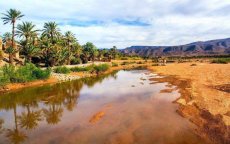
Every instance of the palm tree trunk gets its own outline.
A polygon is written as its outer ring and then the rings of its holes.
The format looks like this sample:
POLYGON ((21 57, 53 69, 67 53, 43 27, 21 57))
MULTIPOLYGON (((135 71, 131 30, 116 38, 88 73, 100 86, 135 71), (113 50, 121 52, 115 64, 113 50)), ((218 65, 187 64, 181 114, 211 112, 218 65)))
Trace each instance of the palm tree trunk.
POLYGON ((68 65, 70 65, 70 58, 71 54, 69 53, 71 53, 70 49, 70 45, 68 41, 68 53, 69 51, 68 58, 68 65))
POLYGON ((16 103, 13 108, 15 121, 15 129, 18 130, 17 119, 17 118, 16 105, 16 103))
MULTIPOLYGON (((14 33, 15 26, 15 22, 13 22, 12 25, 12 47, 14 50, 14 39, 15 31, 14 33)), ((9 63, 12 64, 13 64, 13 53, 9 53, 9 63)))

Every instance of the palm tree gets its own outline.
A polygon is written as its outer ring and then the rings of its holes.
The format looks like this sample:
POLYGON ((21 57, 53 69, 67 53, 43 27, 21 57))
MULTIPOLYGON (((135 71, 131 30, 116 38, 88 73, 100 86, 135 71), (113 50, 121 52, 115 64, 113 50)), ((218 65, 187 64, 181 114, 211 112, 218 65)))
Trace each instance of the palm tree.
POLYGON ((90 42, 88 42, 84 45, 83 46, 83 55, 88 59, 86 60, 90 60, 94 61, 95 58, 97 53, 97 49, 95 45, 94 47, 94 44, 90 42))
POLYGON ((76 43, 76 39, 74 35, 71 31, 67 31, 65 34, 65 38, 67 43, 68 51, 68 58, 67 63, 70 64, 71 57, 72 55, 71 50, 71 46, 72 46, 75 41, 76 43))
POLYGON ((9 41, 11 41, 12 37, 12 34, 9 32, 7 32, 3 34, 3 42, 5 43, 9 41))
POLYGON ((4 120, 2 119, 0 119, 0 135, 2 133, 4 129, 3 128, 4 120))
POLYGON ((22 113, 21 117, 20 115, 19 118, 19 123, 22 128, 29 129, 34 129, 38 126, 38 122, 42 120, 41 116, 41 112, 40 110, 38 111, 32 111, 30 110, 30 106, 28 103, 26 106, 27 109, 27 113, 23 112, 22 113))
POLYGON ((29 38, 31 40, 32 37, 36 36, 36 32, 39 30, 35 30, 35 25, 31 22, 23 22, 22 24, 18 24, 17 27, 16 35, 18 35, 20 37, 24 37, 26 42, 26 46, 28 43, 29 38))
POLYGON ((31 44, 28 44, 27 46, 26 44, 22 50, 23 55, 24 53, 25 58, 25 62, 31 62, 32 61, 32 57, 37 56, 37 57, 41 55, 41 49, 38 47, 31 44))
POLYGON ((12 129, 8 129, 7 134, 6 132, 6 137, 8 137, 11 142, 11 143, 15 144, 19 144, 25 141, 27 137, 24 133, 19 130, 18 125, 18 121, 17 117, 18 119, 17 112, 17 107, 15 103, 13 107, 14 114, 14 118, 15 128, 11 130, 12 129))
POLYGON ((56 39, 60 36, 60 31, 57 24, 54 22, 49 22, 47 23, 46 24, 45 22, 43 31, 42 36, 45 37, 46 37, 51 40, 51 43, 54 44, 56 43, 56 39))
POLYGON ((117 47, 116 46, 112 46, 114 47, 110 49, 110 52, 114 60, 116 58, 117 52, 117 47))
MULTIPOLYGON (((12 25, 12 45, 11 45, 14 49, 14 43, 15 29, 15 25, 16 21, 21 19, 21 18, 25 15, 21 14, 21 12, 15 9, 11 9, 7 11, 6 14, 2 14, 5 16, 3 17, 2 17, 4 25, 5 24, 11 23, 12 25)), ((9 61, 11 65, 13 62, 13 55, 11 54, 9 54, 9 61)))

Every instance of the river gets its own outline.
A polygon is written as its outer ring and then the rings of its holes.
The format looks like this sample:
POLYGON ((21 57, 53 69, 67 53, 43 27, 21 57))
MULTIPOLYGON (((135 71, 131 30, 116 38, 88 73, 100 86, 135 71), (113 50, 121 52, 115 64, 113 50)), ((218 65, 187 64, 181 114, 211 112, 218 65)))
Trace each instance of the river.
POLYGON ((0 95, 0 144, 6 144, 10 143, 17 144, 119 144, 205 144, 206 142, 196 134, 194 130, 196 127, 186 119, 177 114, 176 110, 179 106, 172 102, 180 96, 176 87, 165 82, 161 83, 153 82, 148 79, 159 76, 146 70, 130 70, 128 71, 122 70, 108 75, 104 75, 96 78, 87 78, 75 81, 24 89, 0 95), (164 91, 170 88, 170 92, 164 91))

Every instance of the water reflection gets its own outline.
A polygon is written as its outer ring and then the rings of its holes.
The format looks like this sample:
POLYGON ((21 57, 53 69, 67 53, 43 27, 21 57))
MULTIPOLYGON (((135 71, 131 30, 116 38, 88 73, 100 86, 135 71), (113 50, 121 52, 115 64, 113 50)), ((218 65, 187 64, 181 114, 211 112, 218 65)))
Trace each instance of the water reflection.
POLYGON ((76 108, 78 97, 79 99, 80 91, 84 86, 93 87, 96 83, 100 83, 106 78, 110 77, 116 79, 116 72, 112 72, 114 73, 93 78, 87 78, 71 82, 67 82, 63 84, 57 84, 52 86, 48 85, 41 87, 24 89, 17 92, 8 93, 0 95, 0 144, 1 142, 5 143, 7 140, 7 143, 19 144, 25 142, 27 138, 27 134, 32 130, 36 129, 42 122, 46 121, 47 124, 54 125, 58 124, 61 120, 62 115, 64 110, 71 111, 76 108), (13 116, 5 117, 5 120, 1 116, 1 111, 9 114, 11 111, 13 116), (15 120, 12 122, 8 122, 7 126, 4 126, 4 121, 13 121, 11 120, 15 120), (4 140, 4 138, 8 138, 4 140), (7 129, 3 128, 6 127, 7 129), (14 127, 11 126, 14 125, 14 127))

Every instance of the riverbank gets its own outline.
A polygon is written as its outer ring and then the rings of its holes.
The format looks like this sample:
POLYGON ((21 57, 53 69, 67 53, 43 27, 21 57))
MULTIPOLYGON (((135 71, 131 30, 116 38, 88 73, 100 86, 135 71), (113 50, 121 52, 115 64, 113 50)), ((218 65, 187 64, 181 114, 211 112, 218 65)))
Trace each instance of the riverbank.
POLYGON ((169 84, 176 85, 178 89, 182 96, 176 101, 180 106, 178 113, 187 118, 192 122, 198 126, 199 130, 198 129, 199 134, 212 140, 218 143, 225 144, 230 143, 230 95, 229 91, 230 87, 230 64, 220 64, 198 63, 175 63, 164 66, 151 66, 147 68, 154 72, 163 76, 163 78, 155 78, 151 81, 158 82, 168 82, 169 84))
MULTIPOLYGON (((5 93, 3 92, 8 92, 17 90, 29 87, 42 86, 42 85, 59 83, 61 82, 75 80, 88 77, 93 77, 97 76, 97 74, 88 72, 72 72, 68 74, 61 74, 52 72, 50 78, 46 80, 36 80, 31 82, 21 83, 12 83, 8 84, 0 89, 0 92, 5 93)), ((112 61, 115 62, 119 65, 113 67, 111 62, 96 62, 93 64, 97 65, 105 63, 111 65, 109 69, 106 71, 102 73, 99 74, 107 74, 117 70, 126 69, 130 69, 141 66, 147 66, 148 63, 146 63, 142 62, 141 64, 131 63, 129 63, 124 65, 121 63, 128 62, 130 61, 112 61)), ((77 66, 81 67, 90 65, 91 64, 87 64, 85 65, 77 65, 67 66, 65 67, 71 68, 77 66)))

